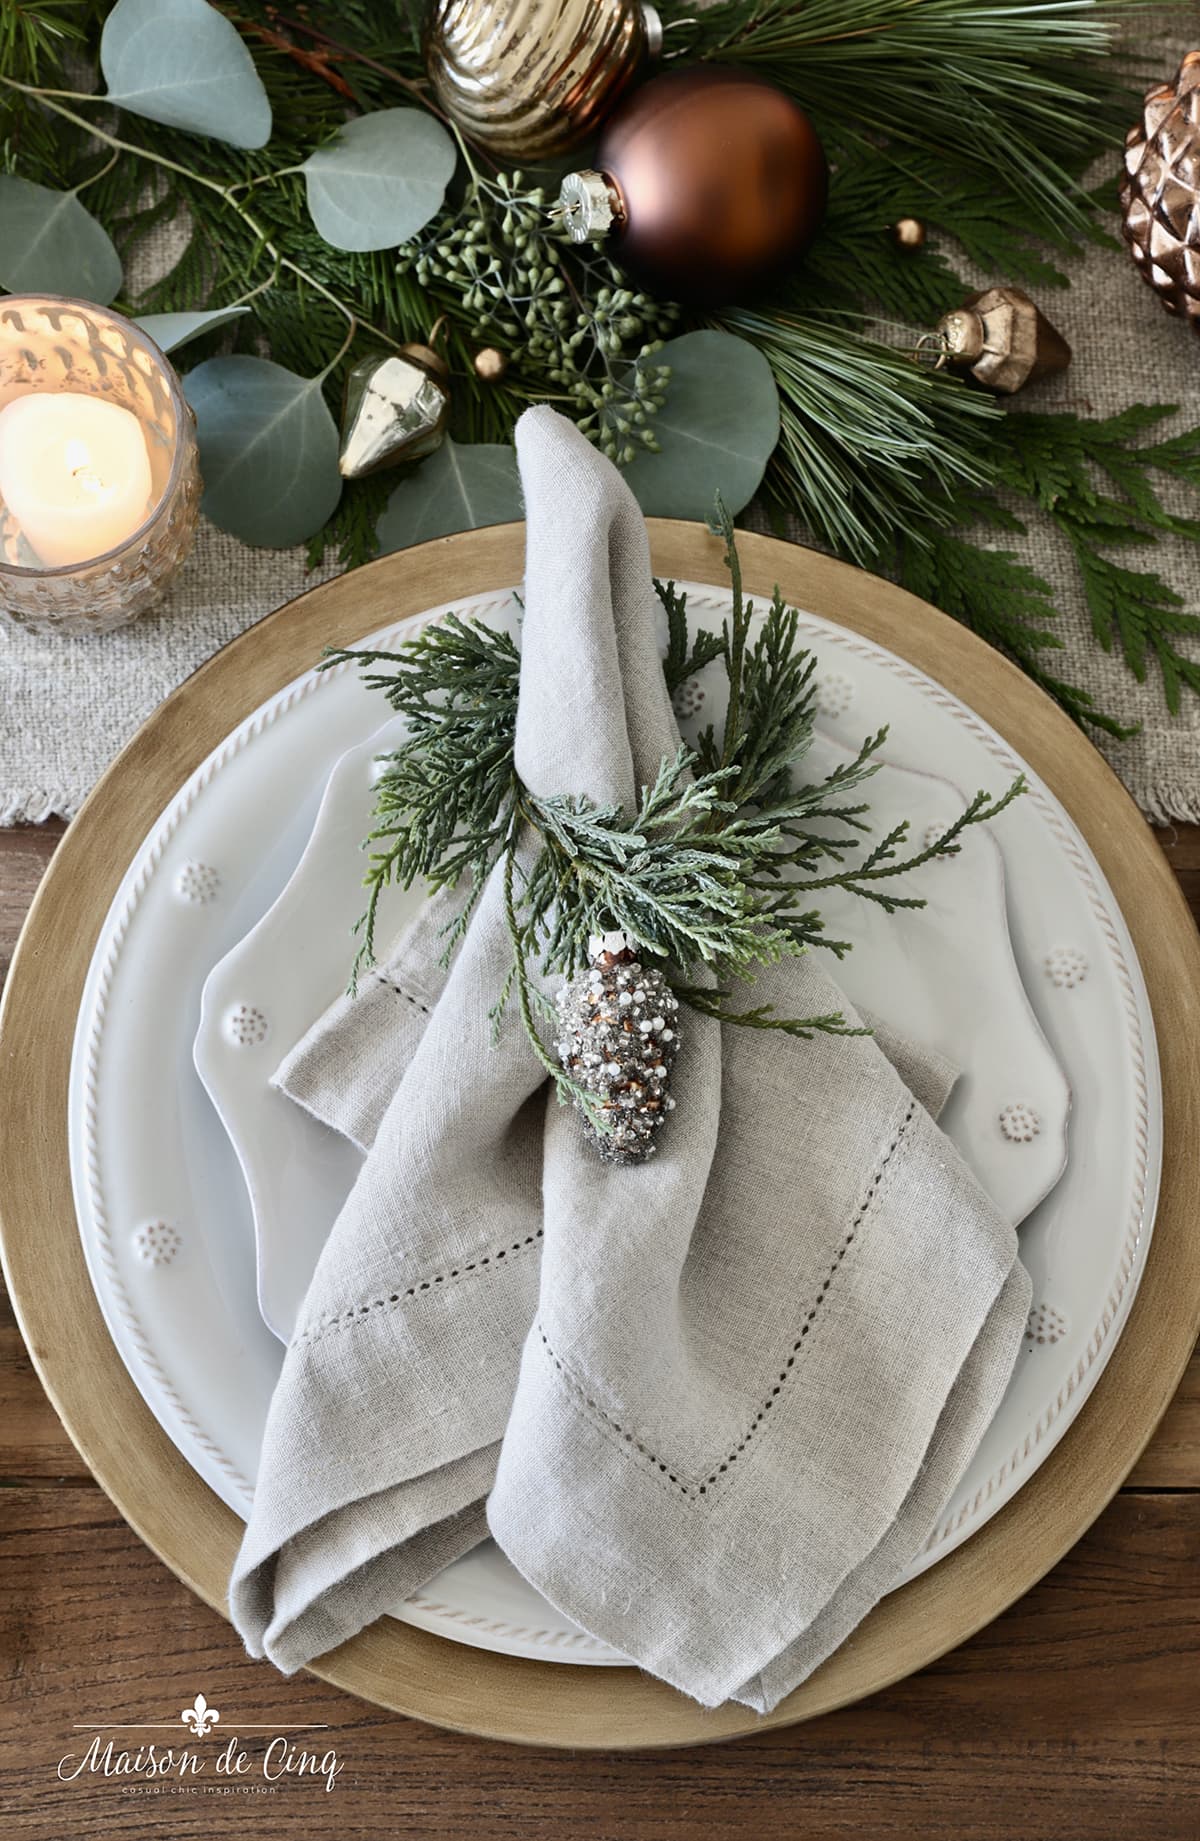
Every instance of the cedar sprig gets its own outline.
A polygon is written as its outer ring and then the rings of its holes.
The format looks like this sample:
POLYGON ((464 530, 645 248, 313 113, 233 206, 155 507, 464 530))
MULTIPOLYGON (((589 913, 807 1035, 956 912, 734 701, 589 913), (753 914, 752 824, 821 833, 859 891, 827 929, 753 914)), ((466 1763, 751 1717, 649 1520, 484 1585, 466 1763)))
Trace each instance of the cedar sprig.
POLYGON ((732 521, 718 501, 716 525, 725 540, 733 602, 720 634, 690 629, 685 595, 672 584, 656 584, 669 624, 664 673, 671 688, 705 664, 722 663, 729 690, 725 721, 663 759, 632 813, 576 795, 537 795, 519 779, 514 759, 520 657, 511 635, 457 615, 429 625, 398 651, 340 649, 327 654, 322 669, 352 662, 408 723, 408 739, 387 757, 377 788, 354 978, 374 962, 379 898, 390 884, 462 888, 462 904, 445 933, 448 960, 490 875, 500 866, 512 961, 490 1013, 496 1026, 513 1000, 534 1050, 564 1099, 578 1101, 601 1130, 604 1120, 545 1045, 539 1024, 549 1011, 543 980, 573 975, 588 963, 590 936, 617 928, 637 940, 643 955, 663 961, 682 1000, 732 1024, 798 1035, 860 1033, 840 1012, 800 1018, 779 1015, 768 1004, 737 1011, 726 1006, 733 982, 752 982, 756 969, 822 946, 841 958, 849 944, 827 936, 817 896, 836 887, 893 912, 925 904, 894 884, 905 872, 957 851, 964 830, 995 817, 1024 789, 1022 776, 998 797, 979 792, 937 838, 909 852, 907 821, 870 843, 869 805, 855 795, 877 770, 886 729, 866 738, 856 755, 821 777, 805 777, 816 715, 813 654, 798 644, 798 615, 776 591, 761 622, 742 586, 732 521))

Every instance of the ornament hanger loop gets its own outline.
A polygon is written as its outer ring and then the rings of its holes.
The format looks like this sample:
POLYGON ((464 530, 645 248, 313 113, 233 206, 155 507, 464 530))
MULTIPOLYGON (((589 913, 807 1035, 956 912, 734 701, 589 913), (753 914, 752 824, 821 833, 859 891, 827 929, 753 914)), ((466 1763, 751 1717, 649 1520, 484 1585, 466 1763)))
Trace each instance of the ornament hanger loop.
POLYGON ((652 54, 661 57, 664 63, 686 54, 694 48, 686 42, 668 50, 666 43, 667 35, 699 24, 698 17, 689 15, 658 24, 658 49, 652 54))
POLYGON ((914 354, 916 362, 924 368, 936 371, 946 368, 949 360, 949 343, 944 333, 937 331, 925 333, 918 339, 914 354))

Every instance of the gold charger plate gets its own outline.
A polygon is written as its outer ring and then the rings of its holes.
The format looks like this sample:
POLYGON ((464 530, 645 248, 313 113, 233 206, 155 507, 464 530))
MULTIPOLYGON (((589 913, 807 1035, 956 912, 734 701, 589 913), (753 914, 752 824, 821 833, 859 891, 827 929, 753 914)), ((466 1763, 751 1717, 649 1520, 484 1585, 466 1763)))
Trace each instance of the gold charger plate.
MULTIPOLYGON (((631 1669, 577 1669, 490 1654, 385 1619, 321 1659, 313 1673, 381 1706, 444 1726, 513 1741, 578 1748, 639 1748, 711 1741, 808 1718, 877 1691, 959 1644, 1036 1583, 1100 1513, 1143 1450, 1176 1387, 1200 1325, 1200 1237, 1190 1173, 1200 1119, 1200 937, 1150 829, 1101 757, 1067 718, 1009 663, 960 626, 897 587, 801 548, 747 533, 738 539, 747 589, 768 596, 777 582, 787 599, 878 642, 933 677, 998 730, 1050 786, 1087 838, 1116 894, 1138 951, 1154 1015, 1162 1073, 1165 1142, 1160 1201, 1146 1270, 1126 1329, 1079 1420, 1015 1498, 967 1543, 877 1607, 848 1643, 765 1719, 732 1705, 711 1712, 631 1669)), ((516 524, 448 537, 389 557, 308 592, 228 645, 165 700, 98 784, 57 851, 21 934, 0 1016, 0 1117, 4 1122, 0 1236, 8 1285, 36 1369, 74 1444, 128 1523, 185 1583, 220 1611, 242 1524, 188 1466, 144 1404, 107 1333, 89 1278, 74 1217, 65 1115, 73 1034, 95 940, 129 860, 176 791, 228 732, 333 644, 345 644, 447 598, 447 585, 464 598, 520 579, 524 528, 516 524)), ((722 583, 721 544, 700 526, 651 520, 654 567, 661 576, 722 583)))

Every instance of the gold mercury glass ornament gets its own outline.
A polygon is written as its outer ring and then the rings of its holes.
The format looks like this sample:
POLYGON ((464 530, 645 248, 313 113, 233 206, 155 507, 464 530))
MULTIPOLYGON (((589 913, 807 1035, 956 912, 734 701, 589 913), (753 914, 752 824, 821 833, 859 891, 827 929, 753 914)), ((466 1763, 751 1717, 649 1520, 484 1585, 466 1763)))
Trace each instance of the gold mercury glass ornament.
POLYGON ((904 216, 895 220, 889 228, 889 233, 895 245, 902 250, 915 250, 923 247, 927 239, 927 227, 921 219, 911 216, 904 216))
POLYGON ((921 342, 922 353, 936 352, 935 369, 944 364, 965 372, 998 393, 1013 394, 1025 384, 1065 369, 1071 360, 1071 347, 1026 293, 1015 287, 996 287, 971 295, 962 307, 945 314, 935 330, 921 342))
POLYGON ((424 458, 438 448, 444 438, 450 403, 447 363, 433 347, 440 325, 431 331, 429 344, 411 343, 392 354, 371 354, 354 365, 347 378, 344 400, 339 466, 343 478, 356 479, 392 466, 424 458))
POLYGON ((494 347, 483 347, 475 353, 472 361, 473 369, 482 382, 497 382, 502 379, 508 369, 509 359, 505 353, 494 347))
POLYGON ((434 0, 425 34, 426 67, 439 105, 471 141, 503 159, 540 160, 565 152, 594 132, 644 63, 659 56, 663 29, 654 9, 638 0, 434 0))

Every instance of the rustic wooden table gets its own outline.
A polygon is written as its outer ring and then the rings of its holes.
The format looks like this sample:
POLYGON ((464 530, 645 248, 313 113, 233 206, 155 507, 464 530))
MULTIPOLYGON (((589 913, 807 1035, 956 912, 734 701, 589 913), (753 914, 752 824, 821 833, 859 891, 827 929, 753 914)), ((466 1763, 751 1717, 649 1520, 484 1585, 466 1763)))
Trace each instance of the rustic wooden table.
MULTIPOLYGON (((90 1477, 43 1396, 6 1302, 0 1302, 0 1634, 6 1685, 0 1794, 8 1834, 38 1841, 253 1836, 259 1841, 336 1830, 347 1837, 498 1841, 674 1841, 678 1837, 920 1837, 920 1841, 1092 1841, 1197 1841, 1200 1822, 1200 1356, 1127 1485, 1065 1561, 1001 1619, 933 1667, 866 1702, 815 1722, 722 1746, 640 1755, 534 1753, 449 1734, 373 1710, 304 1674, 290 1681, 245 1656, 228 1625, 191 1595, 136 1538, 90 1477), (222 1713, 222 1733, 241 1733, 255 1772, 220 1795, 178 1781, 60 1776, 60 1760, 84 1754, 89 1726, 174 1722, 200 1691, 222 1713), (269 1783, 259 1768, 267 1745, 285 1727, 309 1727, 293 1743, 315 1755, 334 1749, 341 1769, 331 1795, 321 1779, 286 1771, 269 1783)), ((21 921, 62 830, 52 826, 0 833, 0 976, 6 969, 21 921)), ((1159 834, 1194 912, 1200 918, 1200 827, 1159 834)))

